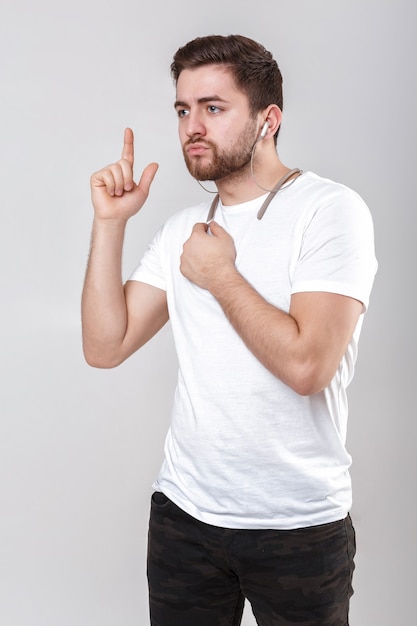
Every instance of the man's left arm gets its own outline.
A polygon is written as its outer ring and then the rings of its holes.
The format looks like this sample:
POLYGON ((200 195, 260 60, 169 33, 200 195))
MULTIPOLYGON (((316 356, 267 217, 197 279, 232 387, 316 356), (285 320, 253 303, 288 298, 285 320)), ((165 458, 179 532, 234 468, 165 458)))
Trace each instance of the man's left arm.
POLYGON ((292 294, 289 312, 284 312, 266 301, 245 279, 235 268, 236 253, 233 240, 223 228, 212 221, 209 232, 206 224, 196 224, 189 240, 185 243, 181 263, 181 271, 184 276, 200 287, 209 291, 216 298, 230 322, 246 345, 261 363, 277 377, 299 394, 310 395, 317 393, 329 384, 335 373, 351 338, 363 308, 362 303, 353 298, 334 293, 320 292, 305 292, 292 294))

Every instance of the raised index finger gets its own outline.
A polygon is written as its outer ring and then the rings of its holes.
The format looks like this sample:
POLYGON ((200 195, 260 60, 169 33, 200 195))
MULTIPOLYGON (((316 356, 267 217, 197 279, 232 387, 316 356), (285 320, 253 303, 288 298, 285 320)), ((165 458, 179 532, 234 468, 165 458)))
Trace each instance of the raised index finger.
POLYGON ((131 128, 126 128, 124 132, 124 142, 122 154, 122 159, 126 159, 133 167, 134 159, 134 137, 133 132, 131 128))

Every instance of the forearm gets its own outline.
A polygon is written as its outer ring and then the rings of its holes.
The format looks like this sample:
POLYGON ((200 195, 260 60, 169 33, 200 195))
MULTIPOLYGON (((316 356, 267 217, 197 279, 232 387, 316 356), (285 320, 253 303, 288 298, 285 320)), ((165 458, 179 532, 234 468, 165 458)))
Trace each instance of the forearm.
POLYGON ((291 363, 294 358, 294 348, 299 336, 299 330, 296 322, 291 316, 268 303, 233 267, 211 282, 210 291, 218 301, 230 322, 249 349, 275 376, 288 383, 288 379, 291 375, 291 363))
POLYGON ((89 364, 96 365, 108 361, 110 366, 125 336, 127 327, 127 318, 126 303, 122 278, 122 251, 126 221, 116 220, 95 220, 93 224, 90 253, 82 297, 82 321, 84 354, 89 364))
MULTIPOLYGON (((227 317, 245 344, 254 355, 272 374, 301 395, 312 395, 320 391, 329 384, 334 375, 342 357, 354 326, 354 321, 347 331, 343 328, 343 333, 331 327, 326 328, 325 317, 317 306, 317 294, 301 294, 304 302, 310 298, 312 306, 303 306, 303 311, 296 306, 287 313, 266 301, 239 273, 236 268, 221 269, 221 273, 210 284, 209 290, 218 301, 227 317), (316 318, 312 326, 312 318, 316 318)), ((323 312, 329 303, 328 298, 333 299, 335 294, 320 294, 323 301, 323 312)))

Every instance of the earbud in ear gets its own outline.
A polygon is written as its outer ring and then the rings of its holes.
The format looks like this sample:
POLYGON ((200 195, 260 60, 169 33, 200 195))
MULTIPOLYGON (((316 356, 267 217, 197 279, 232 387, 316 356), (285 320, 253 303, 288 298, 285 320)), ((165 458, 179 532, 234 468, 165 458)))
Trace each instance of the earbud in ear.
POLYGON ((269 127, 269 123, 270 122, 266 121, 263 126, 261 132, 259 136, 259 140, 261 140, 265 137, 269 127))

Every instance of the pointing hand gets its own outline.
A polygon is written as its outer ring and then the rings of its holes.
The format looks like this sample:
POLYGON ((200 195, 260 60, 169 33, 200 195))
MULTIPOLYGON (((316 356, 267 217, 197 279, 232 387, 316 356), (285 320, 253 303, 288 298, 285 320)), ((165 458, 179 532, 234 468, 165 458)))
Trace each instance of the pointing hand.
POLYGON ((159 165, 152 162, 145 167, 138 184, 134 182, 133 176, 134 154, 134 137, 131 129, 127 128, 124 133, 124 142, 121 160, 104 168, 93 174, 90 181, 91 185, 92 201, 97 219, 120 219, 126 221, 140 210, 148 196, 150 187, 159 165))

